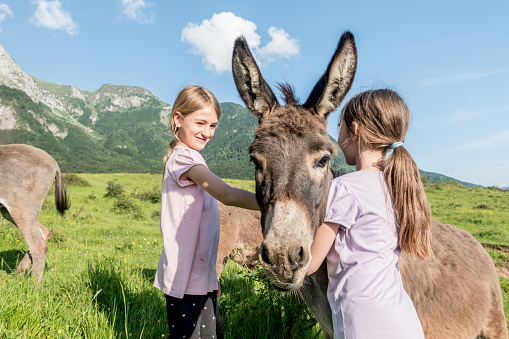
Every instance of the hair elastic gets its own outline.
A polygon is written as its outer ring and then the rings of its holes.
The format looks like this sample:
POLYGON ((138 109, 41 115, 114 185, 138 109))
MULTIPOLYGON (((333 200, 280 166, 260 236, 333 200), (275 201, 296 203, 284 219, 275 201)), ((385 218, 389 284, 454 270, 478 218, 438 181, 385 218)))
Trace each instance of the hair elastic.
POLYGON ((396 142, 391 145, 391 149, 394 149, 400 146, 403 146, 404 145, 403 142, 396 142))

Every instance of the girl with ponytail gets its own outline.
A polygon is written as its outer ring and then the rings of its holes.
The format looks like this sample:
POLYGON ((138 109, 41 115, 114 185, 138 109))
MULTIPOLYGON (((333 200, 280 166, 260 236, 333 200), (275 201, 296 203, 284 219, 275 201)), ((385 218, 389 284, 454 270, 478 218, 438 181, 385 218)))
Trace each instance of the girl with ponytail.
POLYGON ((318 228, 311 250, 312 257, 307 274, 314 273, 326 257, 329 280, 328 297, 333 316, 334 338, 424 338, 422 328, 411 300, 403 288, 398 262, 400 252, 405 251, 417 258, 425 259, 433 255, 430 243, 431 215, 417 166, 403 144, 410 120, 409 111, 404 101, 396 92, 386 89, 365 91, 351 98, 343 109, 340 120, 340 131, 338 142, 348 164, 356 166, 356 171, 334 179, 330 186, 325 222, 318 228))

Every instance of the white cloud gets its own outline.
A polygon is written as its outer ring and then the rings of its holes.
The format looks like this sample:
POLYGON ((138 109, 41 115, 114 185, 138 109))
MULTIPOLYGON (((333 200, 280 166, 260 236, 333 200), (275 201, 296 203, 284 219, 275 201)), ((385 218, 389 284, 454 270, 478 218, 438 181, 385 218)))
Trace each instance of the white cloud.
POLYGON ((284 58, 288 59, 292 56, 299 55, 300 47, 296 39, 291 37, 286 33, 284 29, 273 26, 269 28, 268 32, 272 40, 265 46, 260 49, 257 54, 261 60, 268 63, 273 62, 279 59, 284 58))
MULTIPOLYGON (((8 16, 12 18, 14 15, 7 4, 4 4, 0 3, 0 23, 8 16)), ((0 33, 2 33, 2 29, 0 26, 0 33)))
POLYGON ((458 147, 458 150, 465 150, 467 151, 478 150, 497 149, 502 148, 504 149, 508 147, 509 143, 509 131, 505 131, 498 134, 482 139, 466 143, 458 147))
POLYGON ((299 48, 296 39, 292 38, 281 28, 271 27, 268 32, 272 39, 266 46, 260 48, 261 40, 260 35, 256 32, 257 28, 256 24, 250 21, 237 16, 230 12, 223 12, 218 14, 214 14, 211 19, 204 19, 201 24, 189 23, 185 26, 182 32, 181 41, 186 42, 191 45, 190 53, 202 56, 202 61, 205 65, 207 69, 222 73, 231 70, 231 59, 234 41, 238 36, 243 35, 246 39, 253 53, 260 58, 261 62, 269 63, 284 58, 288 58, 299 53, 299 48))
POLYGON ((145 0, 121 0, 121 5, 122 13, 128 18, 132 20, 137 21, 141 24, 152 24, 154 20, 154 16, 153 14, 149 16, 143 12, 144 10, 153 5, 145 0))
POLYGON ((444 85, 458 83, 469 80, 477 79, 505 73, 509 72, 509 69, 501 69, 487 72, 479 73, 472 73, 472 72, 460 74, 452 74, 444 76, 436 77, 429 78, 422 81, 420 85, 428 87, 431 86, 444 85))
POLYGON ((37 6, 35 13, 30 19, 33 24, 39 27, 43 27, 51 29, 66 31, 69 35, 74 35, 78 34, 78 25, 72 20, 71 15, 68 11, 62 9, 61 6, 60 0, 55 0, 51 1, 45 0, 31 0, 32 4, 37 6))
POLYGON ((454 112, 449 120, 455 123, 459 121, 472 119, 480 117, 487 117, 488 115, 492 115, 502 113, 509 113, 509 106, 505 106, 501 107, 484 107, 481 109, 460 109, 454 112))

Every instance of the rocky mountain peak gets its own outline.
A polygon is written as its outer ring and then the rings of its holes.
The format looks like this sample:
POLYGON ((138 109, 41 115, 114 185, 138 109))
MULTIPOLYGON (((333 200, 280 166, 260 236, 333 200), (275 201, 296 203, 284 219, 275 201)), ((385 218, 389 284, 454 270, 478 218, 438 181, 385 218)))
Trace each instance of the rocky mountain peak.
POLYGON ((62 111, 64 106, 55 96, 49 93, 44 93, 31 76, 24 72, 18 64, 0 44, 0 84, 23 91, 33 100, 36 102, 42 102, 54 110, 55 109, 62 111))

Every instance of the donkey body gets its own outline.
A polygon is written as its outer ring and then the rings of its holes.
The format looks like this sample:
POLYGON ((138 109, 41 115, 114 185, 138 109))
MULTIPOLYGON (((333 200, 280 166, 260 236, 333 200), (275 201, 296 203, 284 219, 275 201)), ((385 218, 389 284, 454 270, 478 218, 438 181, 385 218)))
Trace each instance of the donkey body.
POLYGON ((220 276, 229 257, 230 257, 236 262, 246 267, 253 268, 259 264, 258 255, 260 245, 263 240, 263 236, 260 229, 260 212, 256 211, 248 210, 237 207, 225 205, 218 201, 218 205, 220 217, 221 231, 216 267, 217 276, 220 276))
MULTIPOLYGON (((328 281, 325 264, 313 275, 305 277, 310 258, 309 250, 317 228, 324 220, 329 186, 332 176, 330 169, 330 160, 337 148, 329 139, 326 127, 326 117, 337 108, 350 88, 356 71, 357 55, 353 34, 345 32, 326 71, 316 84, 306 102, 300 106, 294 96, 292 89, 287 85, 279 85, 286 99, 286 105, 281 106, 263 77, 244 39, 240 37, 235 43, 232 64, 235 83, 240 94, 250 112, 258 117, 259 123, 250 151, 251 158, 255 166, 256 194, 261 211, 261 227, 264 239, 260 247, 260 261, 272 283, 278 288, 285 291, 299 290, 302 297, 319 322, 327 337, 333 337, 332 317, 326 294, 328 281)), ((432 247, 436 257, 428 260, 417 260, 404 253, 400 256, 400 266, 404 287, 414 303, 425 334, 426 338, 507 338, 507 330, 500 287, 494 265, 490 257, 482 247, 471 235, 452 226, 433 221, 432 230, 432 247)))
POLYGON ((66 191, 62 188, 61 173, 57 162, 43 150, 27 145, 20 144, 0 145, 0 211, 5 218, 14 224, 20 229, 29 249, 17 268, 17 274, 29 273, 32 265, 31 277, 38 286, 42 278, 48 248, 46 242, 50 235, 50 230, 38 221, 39 213, 45 198, 54 180, 55 182, 55 201, 57 209, 62 215, 70 206, 66 191))

